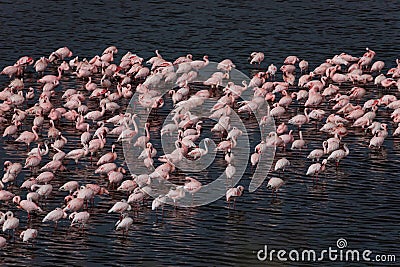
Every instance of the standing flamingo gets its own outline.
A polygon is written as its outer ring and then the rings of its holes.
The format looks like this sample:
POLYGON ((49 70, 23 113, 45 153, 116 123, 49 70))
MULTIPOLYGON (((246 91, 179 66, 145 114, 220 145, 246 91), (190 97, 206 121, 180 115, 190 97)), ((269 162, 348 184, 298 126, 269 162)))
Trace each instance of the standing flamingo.
POLYGON ((21 132, 20 136, 14 141, 18 142, 22 142, 26 144, 28 149, 29 149, 30 144, 35 141, 39 139, 37 132, 36 132, 38 128, 37 126, 33 126, 32 128, 32 132, 26 131, 25 130, 22 134, 21 132))
POLYGON ((272 196, 275 192, 275 197, 277 197, 277 192, 279 189, 284 183, 284 182, 281 178, 273 177, 268 181, 267 188, 272 190, 272 196))
POLYGON ((234 188, 229 188, 226 193, 226 200, 228 203, 228 208, 230 208, 230 201, 233 199, 234 202, 233 209, 235 209, 236 198, 242 196, 242 195, 244 191, 244 187, 240 185, 238 187, 234 188))

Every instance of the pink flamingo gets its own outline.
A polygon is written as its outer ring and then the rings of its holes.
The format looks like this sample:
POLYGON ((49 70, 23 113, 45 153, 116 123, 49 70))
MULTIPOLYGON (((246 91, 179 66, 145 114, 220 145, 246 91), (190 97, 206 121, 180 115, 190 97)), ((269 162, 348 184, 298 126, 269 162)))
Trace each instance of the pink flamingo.
POLYGON ((73 194, 71 193, 79 188, 79 183, 76 181, 69 181, 62 185, 59 189, 59 191, 69 191, 70 194, 73 194))
POLYGON ((309 166, 308 170, 307 171, 306 175, 311 175, 315 176, 315 179, 318 180, 318 174, 319 174, 325 170, 327 162, 327 159, 325 159, 321 162, 323 163, 315 163, 309 166))
POLYGON ((251 59, 250 64, 252 64, 257 63, 259 66, 264 59, 264 53, 260 52, 254 52, 252 53, 251 53, 250 57, 251 59))
POLYGON ((52 75, 48 75, 44 76, 40 79, 37 81, 40 83, 53 83, 60 80, 61 78, 62 73, 62 69, 60 67, 56 70, 58 71, 58 76, 52 75))
POLYGON ((145 123, 145 131, 146 135, 138 137, 135 143, 134 144, 135 147, 142 147, 143 149, 145 148, 147 143, 150 141, 150 136, 149 129, 150 125, 149 123, 145 123))
POLYGON ((299 61, 299 58, 296 56, 287 56, 285 60, 284 59, 284 64, 289 64, 293 65, 299 61))
POLYGON ((37 154, 34 154, 27 157, 29 158, 26 159, 24 168, 30 168, 32 169, 40 165, 41 161, 42 161, 41 150, 39 149, 37 154))
POLYGON ((278 160, 275 164, 274 170, 276 171, 281 170, 282 170, 283 173, 285 169, 288 166, 290 166, 290 162, 286 158, 282 158, 278 160))
POLYGON ((20 237, 21 238, 23 242, 29 242, 29 240, 34 239, 37 237, 38 233, 39 232, 35 229, 30 228, 26 229, 27 230, 21 232, 20 237))
POLYGON ((291 149, 301 149, 305 147, 306 145, 305 141, 303 140, 302 131, 299 131, 299 135, 300 139, 296 140, 292 143, 292 145, 291 149))
POLYGON ((114 170, 117 169, 117 165, 114 163, 106 163, 100 166, 95 170, 95 174, 105 174, 109 173, 109 172, 114 170))
POLYGON ((117 192, 118 191, 126 192, 130 194, 138 185, 134 180, 126 180, 121 183, 121 185, 117 188, 117 192))
POLYGON ((104 148, 106 141, 107 140, 103 138, 103 134, 102 136, 101 134, 99 139, 92 139, 89 143, 88 149, 91 154, 91 159, 92 161, 93 154, 100 150, 104 148))
POLYGON ((96 110, 94 111, 89 112, 83 117, 86 119, 92 120, 93 122, 98 120, 103 116, 104 116, 106 108, 105 109, 105 105, 102 105, 101 107, 101 111, 96 110))
POLYGON ((116 228, 116 231, 122 230, 124 235, 125 232, 128 232, 129 229, 133 223, 133 219, 126 215, 124 215, 123 218, 116 222, 118 223, 115 224, 116 228))
POLYGON ((58 222, 59 220, 67 218, 67 214, 61 208, 57 208, 51 211, 43 218, 42 222, 53 221, 55 224, 55 228, 57 228, 58 222))
POLYGON ((111 186, 113 189, 115 184, 120 184, 123 179, 124 173, 126 172, 124 168, 120 167, 116 170, 113 170, 107 173, 108 179, 111 186))
POLYGON ((304 111, 304 115, 300 114, 297 115, 291 118, 288 122, 289 123, 295 125, 297 125, 300 129, 302 125, 309 122, 309 118, 307 112, 307 108, 305 108, 304 111))
POLYGON ((209 64, 208 56, 206 54, 203 58, 203 60, 197 60, 190 62, 192 68, 196 70, 201 70, 199 69, 203 68, 209 64))
POLYGON ((77 165, 79 160, 80 159, 88 154, 89 152, 88 146, 85 145, 82 149, 76 149, 69 152, 65 157, 67 159, 73 159, 77 165))
POLYGON ((226 200, 228 203, 228 208, 230 208, 230 201, 232 200, 234 201, 233 208, 235 209, 236 198, 242 196, 242 195, 244 191, 244 187, 240 185, 238 187, 234 188, 229 188, 226 193, 226 200))
POLYGON ((82 198, 74 198, 74 197, 70 195, 65 198, 67 205, 63 210, 64 212, 69 211, 75 212, 80 210, 83 206, 84 204, 84 199, 82 198))
POLYGON ((18 127, 22 125, 22 123, 18 120, 17 120, 13 123, 15 124, 10 125, 7 127, 6 128, 3 133, 3 137, 9 136, 13 136, 17 133, 18 129, 18 127))
POLYGON ((0 201, 8 202, 9 201, 15 196, 14 194, 8 191, 4 190, 0 190, 0 201))
POLYGON ((26 144, 28 149, 29 149, 30 144, 35 141, 39 139, 37 132, 36 132, 38 128, 37 126, 33 126, 32 128, 32 132, 26 131, 25 130, 22 134, 21 132, 20 136, 14 141, 18 142, 22 142, 26 144))
POLYGON ((332 160, 336 161, 336 165, 338 168, 339 162, 339 161, 343 159, 344 157, 348 156, 350 152, 346 144, 344 144, 343 147, 345 149, 339 149, 332 152, 329 156, 327 160, 332 160))
POLYGON ((315 158, 318 162, 320 158, 323 157, 324 154, 328 154, 326 152, 326 141, 324 141, 323 144, 323 149, 316 149, 312 150, 308 156, 307 157, 308 159, 312 159, 314 161, 315 158))
POLYGON ((271 189, 273 195, 275 192, 275 197, 277 197, 277 192, 279 189, 284 183, 284 181, 280 178, 276 177, 272 177, 268 182, 267 187, 267 189, 271 189))
POLYGON ((115 150, 115 146, 113 143, 112 147, 112 151, 107 153, 101 157, 100 158, 96 164, 97 166, 102 165, 106 163, 114 162, 117 158, 117 155, 114 150, 115 150))
POLYGON ((299 68, 300 66, 301 73, 306 73, 308 70, 309 63, 305 60, 301 60, 299 63, 299 68))
POLYGON ((72 219, 71 225, 70 225, 71 227, 77 224, 81 224, 83 230, 85 225, 88 221, 90 217, 90 215, 87 211, 77 212, 75 211, 69 215, 69 219, 72 219))
POLYGON ((30 219, 30 215, 31 213, 36 211, 39 212, 43 212, 43 211, 37 204, 30 200, 21 200, 21 198, 20 196, 16 196, 13 198, 13 202, 17 204, 19 208, 21 208, 27 212, 28 214, 28 220, 30 219))
POLYGON ((116 202, 110 210, 108 210, 108 213, 120 213, 122 217, 122 215, 125 211, 129 211, 131 210, 131 206, 127 203, 127 201, 123 199, 122 201, 116 202))
POLYGON ((13 234, 15 233, 15 229, 18 228, 19 224, 19 219, 15 217, 14 216, 13 212, 9 211, 5 213, 5 215, 7 219, 5 221, 2 228, 3 232, 7 232, 5 231, 10 230, 14 233, 13 234))
POLYGON ((55 177, 53 173, 48 171, 46 171, 42 173, 38 176, 36 178, 37 183, 47 183, 54 179, 54 177, 55 177))

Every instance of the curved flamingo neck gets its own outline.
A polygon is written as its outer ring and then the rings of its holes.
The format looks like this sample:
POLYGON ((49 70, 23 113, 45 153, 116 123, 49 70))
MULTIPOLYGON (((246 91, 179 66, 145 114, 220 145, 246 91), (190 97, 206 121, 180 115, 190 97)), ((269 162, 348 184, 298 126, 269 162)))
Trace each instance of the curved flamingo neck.
POLYGON ((350 152, 346 144, 344 145, 345 155, 347 156, 349 153, 350 152))
POLYGON ((150 139, 149 125, 147 123, 145 126, 146 137, 150 139))
POLYGON ((37 132, 36 131, 36 127, 32 127, 32 131, 35 137, 35 141, 36 140, 39 138, 37 132))

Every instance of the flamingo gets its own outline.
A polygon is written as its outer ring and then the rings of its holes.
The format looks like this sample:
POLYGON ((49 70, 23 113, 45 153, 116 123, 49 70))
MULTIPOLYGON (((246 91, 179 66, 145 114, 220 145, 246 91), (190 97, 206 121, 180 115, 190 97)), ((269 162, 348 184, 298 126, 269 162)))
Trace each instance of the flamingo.
POLYGON ((20 237, 23 241, 24 242, 29 242, 29 240, 34 239, 37 237, 38 233, 39 232, 35 229, 30 228, 26 229, 27 230, 21 232, 20 237))
POLYGON ((40 197, 44 197, 46 200, 51 193, 53 189, 53 186, 50 184, 48 184, 42 185, 35 184, 31 186, 31 189, 32 191, 38 188, 36 191, 40 196, 40 197))
POLYGON ((81 224, 82 228, 83 229, 85 225, 88 221, 90 217, 90 215, 87 211, 77 212, 75 211, 69 215, 69 219, 72 219, 71 223, 71 227, 77 224, 81 224))
POLYGON ((231 180, 235 174, 236 173, 236 169, 232 164, 228 164, 228 165, 225 170, 226 179, 229 180, 231 180))
POLYGON ((156 210, 156 218, 157 216, 157 210, 161 205, 162 209, 162 216, 163 218, 164 210, 164 204, 166 203, 167 197, 163 195, 159 195, 159 196, 155 198, 152 202, 152 210, 156 210))
POLYGON ((149 123, 145 123, 145 129, 146 135, 138 137, 134 144, 135 147, 142 147, 143 149, 146 148, 146 144, 150 141, 150 136, 149 129, 150 125, 149 123))
POLYGON ((37 141, 39 137, 38 136, 37 132, 36 132, 38 128, 37 126, 33 126, 32 128, 32 132, 26 131, 25 130, 22 134, 21 132, 20 136, 14 141, 18 142, 22 142, 26 144, 28 149, 29 149, 30 144, 35 141, 37 141))
POLYGON ((79 183, 76 181, 71 181, 64 183, 59 189, 59 191, 69 191, 70 194, 73 194, 71 193, 79 188, 79 183))
POLYGON ((101 111, 96 110, 94 111, 88 112, 84 117, 84 119, 88 119, 93 121, 92 122, 99 120, 100 118, 104 116, 106 110, 105 105, 102 105, 101 107, 101 111))
POLYGON ((184 189, 192 194, 192 202, 193 204, 193 200, 194 194, 200 190, 202 186, 202 183, 195 179, 187 176, 185 179, 186 181, 184 185, 184 189))
POLYGON ((61 78, 62 70, 59 66, 57 69, 58 72, 58 76, 52 75, 48 75, 44 76, 40 79, 37 81, 40 83, 44 83, 42 84, 49 83, 53 83, 60 80, 61 78))
POLYGON ((25 161, 25 165, 24 168, 30 168, 32 169, 40 165, 42 158, 40 149, 39 149, 37 154, 34 154, 27 157, 25 161))
POLYGON ((8 191, 4 190, 0 190, 0 201, 4 201, 7 202, 12 199, 14 198, 12 197, 16 196, 12 193, 8 191))
POLYGON ((126 172, 124 168, 120 167, 116 170, 113 170, 107 173, 108 179, 109 179, 110 185, 114 186, 114 184, 118 184, 123 180, 123 176, 125 172, 126 172))
POLYGON ((288 166, 290 166, 290 162, 286 158, 282 158, 278 160, 275 165, 274 169, 275 171, 282 170, 283 173, 285 169, 288 166))
POLYGON ((100 150, 104 148, 106 141, 103 137, 103 135, 100 135, 98 139, 92 139, 89 143, 88 149, 91 154, 91 159, 92 161, 93 154, 100 150))
POLYGON ((108 213, 120 213, 122 217, 122 215, 125 211, 129 211, 131 210, 131 206, 128 204, 126 200, 122 199, 121 201, 115 203, 112 208, 108 210, 108 213))
POLYGON ((198 71, 199 70, 202 68, 206 67, 209 63, 208 57, 206 54, 203 58, 203 60, 195 60, 190 62, 190 64, 193 69, 198 71))
POLYGON ((70 195, 65 198, 66 202, 67 200, 67 204, 66 206, 63 210, 64 212, 69 211, 75 212, 79 210, 83 207, 84 203, 84 199, 82 198, 72 198, 74 197, 70 195))
POLYGON ((124 235, 125 232, 128 232, 129 229, 133 223, 133 219, 130 217, 126 215, 124 215, 123 218, 116 222, 115 227, 116 225, 116 231, 122 230, 124 235))
POLYGON ((350 151, 349 150, 346 144, 344 144, 343 147, 345 149, 340 149, 333 151, 329 156, 327 161, 332 160, 336 161, 336 165, 338 168, 339 162, 339 161, 348 156, 350 151))
POLYGON ((326 142, 323 142, 323 149, 316 149, 312 150, 308 156, 307 157, 308 159, 312 159, 314 161, 315 158, 318 162, 320 158, 323 157, 324 154, 327 154, 326 147, 326 142))
POLYGON ((100 166, 95 170, 95 174, 105 174, 109 173, 109 172, 114 170, 117 169, 117 165, 116 164, 112 162, 113 163, 106 163, 100 166))
POLYGON ((29 199, 25 200, 21 200, 21 198, 20 196, 16 196, 13 198, 13 202, 17 204, 19 208, 21 208, 27 212, 28 214, 28 220, 30 219, 30 215, 31 213, 36 211, 39 212, 43 212, 43 211, 37 204, 30 200, 29 199))
POLYGON ((208 146, 211 141, 211 139, 207 138, 204 141, 204 149, 200 148, 196 148, 192 150, 188 153, 188 156, 193 157, 196 161, 196 159, 200 158, 208 153, 208 146))
POLYGON ((277 192, 279 189, 284 183, 284 182, 281 178, 273 177, 268 181, 267 188, 267 189, 271 189, 273 195, 275 192, 275 197, 277 197, 277 192))
POLYGON ((325 159, 321 162, 323 163, 315 163, 309 166, 308 170, 307 171, 306 175, 315 175, 315 179, 318 179, 318 174, 319 174, 325 170, 326 166, 326 165, 328 161, 329 160, 325 159))
POLYGON ((121 183, 121 185, 117 188, 117 192, 118 191, 126 192, 130 194, 138 185, 134 180, 126 180, 121 183))
POLYGON ((171 188, 167 194, 166 193, 166 198, 172 199, 174 204, 174 208, 176 208, 176 202, 181 199, 184 198, 185 194, 184 186, 178 186, 175 188, 171 188))
POLYGON ((309 122, 309 117, 307 113, 307 108, 305 108, 304 111, 304 115, 300 114, 297 115, 291 118, 288 122, 289 123, 293 125, 297 125, 300 129, 302 125, 309 122))
POLYGON ((4 222, 2 227, 2 231, 5 232, 8 230, 10 230, 14 233, 13 234, 15 233, 15 229, 18 228, 19 224, 19 219, 15 217, 14 216, 13 212, 9 211, 5 213, 6 219, 4 222))
POLYGON ((240 185, 235 188, 233 187, 228 189, 226 193, 226 200, 228 203, 228 208, 230 208, 230 201, 233 200, 234 202, 233 208, 235 209, 236 198, 242 196, 244 191, 244 187, 240 185))
POLYGON ((369 146, 370 150, 371 148, 375 148, 380 149, 380 147, 381 147, 383 143, 385 138, 384 136, 380 136, 376 135, 377 136, 373 136, 370 140, 369 146))
POLYGON ((134 119, 135 116, 136 118, 136 114, 135 113, 132 117, 132 122, 134 125, 134 130, 131 129, 128 125, 126 121, 124 121, 125 127, 126 128, 122 131, 117 140, 117 142, 122 141, 126 141, 131 142, 132 138, 136 136, 138 132, 138 128, 136 123, 134 119))
POLYGON ((303 139, 302 131, 299 131, 299 135, 300 139, 296 140, 292 143, 292 145, 291 149, 301 149, 305 147, 306 145, 305 141, 303 139))
POLYGON ((252 53, 251 53, 250 57, 251 59, 250 64, 252 64, 257 63, 259 66, 264 59, 264 53, 260 52, 254 52, 252 53))
POLYGON ((3 133, 3 137, 9 136, 13 136, 17 133, 18 129, 18 127, 22 125, 22 123, 18 120, 13 123, 15 124, 10 125, 7 127, 6 128, 3 133))
POLYGON ((87 145, 86 145, 81 149, 76 149, 71 151, 66 154, 65 159, 73 159, 75 162, 75 164, 78 164, 79 159, 80 159, 85 156, 89 153, 89 150, 87 145))
POLYGON ((115 161, 117 159, 117 155, 114 150, 115 150, 115 146, 113 143, 111 152, 109 152, 100 157, 96 164, 98 166, 102 165, 106 163, 110 163, 115 161))
POLYGON ((46 171, 42 173, 38 176, 36 178, 37 183, 47 183, 54 179, 54 174, 52 172, 46 171))

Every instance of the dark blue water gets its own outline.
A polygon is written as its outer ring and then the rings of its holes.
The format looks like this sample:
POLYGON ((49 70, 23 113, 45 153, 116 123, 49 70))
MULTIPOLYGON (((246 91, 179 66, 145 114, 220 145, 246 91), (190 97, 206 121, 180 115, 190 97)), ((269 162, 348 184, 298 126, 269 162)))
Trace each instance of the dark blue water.
MULTIPOLYGON (((32 261, 38 265, 52 264, 75 265, 198 265, 206 266, 227 265, 251 266, 259 264, 256 254, 265 244, 274 249, 311 249, 320 250, 335 247, 337 239, 345 238, 352 249, 370 249, 375 253, 400 255, 398 247, 400 229, 398 222, 400 216, 398 192, 399 140, 389 135, 381 152, 370 152, 367 148, 369 139, 356 130, 345 139, 352 151, 336 172, 332 165, 325 174, 323 190, 313 190, 310 178, 304 175, 310 162, 303 160, 309 151, 284 153, 294 166, 287 171, 288 181, 279 194, 279 201, 272 201, 265 185, 254 193, 245 193, 238 203, 235 211, 227 210, 223 198, 207 206, 191 209, 178 209, 175 213, 169 206, 164 222, 155 224, 155 215, 147 205, 141 209, 128 236, 123 237, 112 229, 118 217, 104 213, 122 196, 116 193, 98 200, 85 234, 75 229, 68 233, 68 221, 62 222, 55 232, 51 225, 40 225, 41 217, 32 219, 31 226, 39 229, 39 236, 34 245, 23 244, 19 241, 1 250, 1 263, 23 265, 32 261)), ((385 70, 395 66, 395 59, 399 57, 400 37, 400 4, 396 1, 348 1, 344 2, 330 1, 246 1, 188 1, 181 3, 166 1, 101 1, 91 4, 74 1, 42 1, 33 3, 20 1, 3 1, 0 5, 0 68, 13 64, 20 56, 27 55, 34 57, 46 56, 59 47, 68 46, 76 56, 91 58, 111 44, 119 48, 118 58, 129 50, 146 59, 154 55, 154 50, 158 49, 164 58, 172 60, 189 52, 197 59, 207 54, 212 62, 231 57, 239 70, 249 75, 251 68, 247 61, 251 51, 265 52, 264 68, 273 63, 279 67, 287 55, 295 55, 310 62, 311 68, 343 51, 360 57, 368 46, 377 53, 376 59, 386 61, 385 70)), ((84 160, 81 167, 66 166, 70 169, 52 184, 55 188, 72 178, 85 182, 96 182, 99 178, 92 175, 95 167, 90 166, 89 160, 84 160)), ((1 163, 9 159, 23 162, 25 151, 12 143, 1 141, 1 163)), ((309 149, 318 146, 324 137, 314 135, 315 129, 310 126, 304 130, 306 139, 310 140, 309 149)), ((50 210, 60 205, 61 194, 56 193, 45 210, 50 210)), ((18 212, 21 222, 20 229, 26 229, 26 213, 18 212)), ((241 183, 247 186, 252 173, 249 169, 241 183)), ((377 116, 382 120, 389 120, 389 115, 383 112, 377 116)), ((2 88, 6 86, 7 77, 0 77, 2 88)), ((31 174, 25 169, 19 180, 31 174)), ((0 210, 5 211, 10 207, 1 203, 0 210)), ((371 96, 378 94, 371 86, 371 96)), ((122 156, 122 148, 118 147, 117 152, 122 156)), ((73 130, 68 130, 70 135, 74 136, 73 130)), ((66 80, 63 90, 69 85, 66 80)), ((289 112, 296 113, 295 107, 289 112)))

